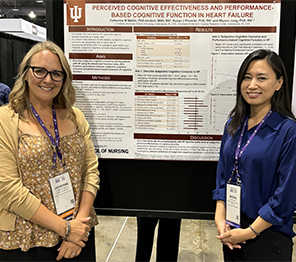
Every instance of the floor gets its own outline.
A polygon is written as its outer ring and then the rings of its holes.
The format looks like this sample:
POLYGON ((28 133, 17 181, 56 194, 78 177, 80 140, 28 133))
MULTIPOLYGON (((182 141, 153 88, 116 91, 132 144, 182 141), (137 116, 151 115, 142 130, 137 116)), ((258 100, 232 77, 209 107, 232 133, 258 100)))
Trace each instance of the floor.
MULTIPOLYGON (((124 217, 98 216, 100 224, 96 228, 96 254, 97 262, 130 262, 134 261, 135 257, 137 231, 136 218, 134 217, 124 217)), ((216 233, 216 227, 214 221, 210 220, 201 220, 183 219, 182 222, 181 227, 178 262, 216 262, 223 261, 220 242, 215 239, 216 233)), ((155 262, 155 245, 154 245, 151 262, 155 262)), ((296 249, 293 255, 293 262, 296 262, 296 249)), ((296 231, 296 227, 294 224, 294 231, 296 231)), ((296 241, 294 237, 294 244, 296 241)))

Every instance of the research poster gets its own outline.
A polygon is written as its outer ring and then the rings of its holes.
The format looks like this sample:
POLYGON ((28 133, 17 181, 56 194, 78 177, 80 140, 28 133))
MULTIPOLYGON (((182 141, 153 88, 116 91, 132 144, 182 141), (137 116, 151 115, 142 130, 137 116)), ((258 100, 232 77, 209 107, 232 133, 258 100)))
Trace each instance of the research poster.
POLYGON ((65 52, 72 68, 77 97, 75 105, 83 111, 89 123, 96 152, 100 158, 119 159, 206 161, 217 161, 219 157, 219 149, 225 123, 235 103, 236 89, 236 76, 242 60, 252 51, 263 48, 278 52, 279 41, 280 1, 270 0, 253 1, 227 0, 164 1, 153 1, 64 0, 64 28, 65 52))

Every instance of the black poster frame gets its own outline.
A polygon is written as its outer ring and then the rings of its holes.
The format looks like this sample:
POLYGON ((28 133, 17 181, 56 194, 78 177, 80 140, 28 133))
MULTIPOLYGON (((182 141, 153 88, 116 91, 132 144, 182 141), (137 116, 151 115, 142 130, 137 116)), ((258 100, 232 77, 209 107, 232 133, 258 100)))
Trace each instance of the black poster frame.
MULTIPOLYGON (((102 215, 137 216, 179 218, 206 219, 213 219, 214 215, 215 204, 212 198, 212 191, 215 187, 215 175, 217 162, 192 161, 169 161, 147 160, 105 159, 99 159, 99 167, 101 180, 100 184, 101 188, 95 201, 95 207, 97 214, 102 215)), ((294 69, 295 37, 295 33, 296 1, 290 0, 282 0, 281 5, 280 36, 279 49, 279 53, 282 58, 287 69, 290 91, 292 94, 292 88, 294 69)), ((59 44, 62 48, 64 47, 63 18, 63 0, 47 0, 46 5, 48 38, 59 44)))

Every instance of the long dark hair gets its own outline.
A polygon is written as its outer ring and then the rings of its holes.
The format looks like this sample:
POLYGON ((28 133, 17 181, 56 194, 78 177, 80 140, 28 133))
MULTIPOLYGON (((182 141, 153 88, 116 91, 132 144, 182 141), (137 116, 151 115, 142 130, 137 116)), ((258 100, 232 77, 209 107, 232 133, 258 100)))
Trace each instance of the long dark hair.
POLYGON ((287 81, 287 76, 285 67, 281 59, 275 52, 268 50, 260 49, 253 52, 247 56, 241 65, 238 73, 237 80, 237 88, 236 105, 232 110, 229 115, 232 118, 227 127, 227 130, 229 134, 233 135, 240 126, 245 116, 250 114, 250 106, 244 99, 241 93, 241 84, 244 78, 246 72, 251 62, 255 60, 265 60, 271 67, 275 73, 277 79, 283 78, 283 82, 282 86, 279 90, 275 92, 271 99, 271 107, 272 111, 276 111, 283 116, 291 118, 295 121, 295 118, 291 110, 291 102, 289 93, 289 89, 287 81))

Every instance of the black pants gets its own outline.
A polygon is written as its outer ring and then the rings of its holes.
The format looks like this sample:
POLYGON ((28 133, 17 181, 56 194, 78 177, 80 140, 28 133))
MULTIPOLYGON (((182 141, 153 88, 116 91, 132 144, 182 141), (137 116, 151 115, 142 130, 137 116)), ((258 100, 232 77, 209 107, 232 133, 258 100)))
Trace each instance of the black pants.
MULTIPOLYGON (((241 244, 241 249, 230 250, 228 246, 224 245, 223 246, 224 261, 262 261, 270 261, 279 262, 288 261, 292 261, 292 257, 293 243, 290 237, 282 233, 272 231, 271 229, 267 229, 254 239, 246 241, 246 244, 241 244)), ((242 215, 241 227, 246 228, 254 221, 246 217, 247 216, 242 215)))
POLYGON ((152 251, 155 228, 158 222, 158 233, 157 240, 156 257, 156 261, 163 261, 170 262, 177 261, 178 257, 179 239, 180 233, 181 219, 151 218, 137 217, 138 235, 137 241, 136 260, 137 262, 150 261, 152 251))
MULTIPOLYGON (((58 251, 56 250, 60 247, 61 243, 53 247, 48 248, 44 247, 35 247, 30 249, 26 252, 21 251, 20 249, 10 250, 6 250, 0 249, 0 261, 56 261, 56 257, 58 256, 58 251)), ((94 228, 90 231, 90 235, 85 247, 81 251, 80 255, 72 259, 63 258, 59 261, 89 261, 96 262, 95 247, 95 243, 94 228)))

